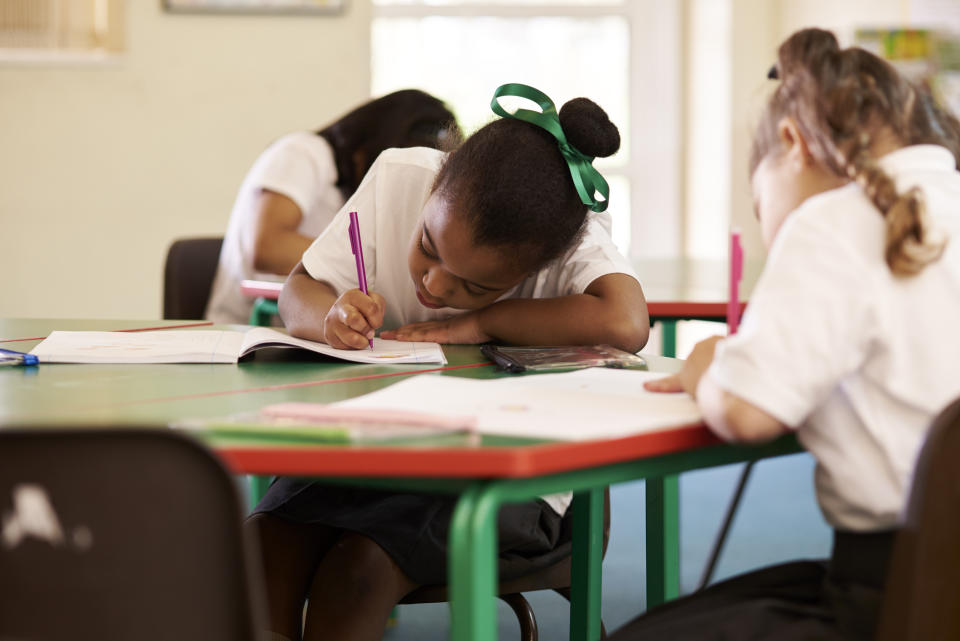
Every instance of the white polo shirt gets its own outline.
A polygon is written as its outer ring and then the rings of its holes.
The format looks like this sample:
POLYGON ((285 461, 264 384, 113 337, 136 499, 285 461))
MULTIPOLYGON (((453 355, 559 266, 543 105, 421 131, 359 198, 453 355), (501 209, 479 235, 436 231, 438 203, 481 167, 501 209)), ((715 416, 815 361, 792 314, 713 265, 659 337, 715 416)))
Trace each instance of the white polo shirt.
POLYGON ((343 205, 344 199, 336 184, 338 176, 333 149, 323 137, 311 132, 295 132, 279 138, 259 156, 245 178, 238 192, 228 225, 205 318, 218 323, 247 323, 251 312, 253 300, 241 294, 240 283, 245 279, 284 281, 287 275, 267 274, 255 271, 253 265, 254 234, 256 229, 257 200, 262 189, 266 189, 284 195, 295 202, 303 215, 296 232, 312 238, 320 234, 343 205))
MULTIPOLYGON (((407 264, 408 250, 422 211, 445 154, 432 148, 387 149, 378 158, 358 189, 328 227, 303 254, 303 265, 313 278, 329 283, 339 294, 358 286, 356 268, 348 237, 349 211, 357 211, 369 288, 384 296, 387 306, 383 329, 392 329, 411 323, 446 318, 463 311, 449 308, 431 309, 420 304, 407 264)), ((501 298, 549 298, 583 293, 592 281, 606 274, 623 273, 637 277, 629 261, 618 252, 609 235, 610 219, 608 215, 590 213, 582 242, 560 258, 552 262, 504 294, 501 298)))
POLYGON ((931 225, 951 238, 942 257, 915 277, 893 277, 884 259, 884 219, 855 183, 810 198, 790 215, 777 235, 738 334, 722 342, 708 374, 719 386, 757 406, 798 431, 798 439, 817 458, 816 485, 818 500, 827 520, 836 528, 858 531, 885 529, 896 525, 905 505, 916 457, 932 418, 960 393, 960 179, 951 152, 939 146, 921 145, 901 149, 880 158, 880 165, 894 178, 900 194, 913 185, 922 188, 931 225))

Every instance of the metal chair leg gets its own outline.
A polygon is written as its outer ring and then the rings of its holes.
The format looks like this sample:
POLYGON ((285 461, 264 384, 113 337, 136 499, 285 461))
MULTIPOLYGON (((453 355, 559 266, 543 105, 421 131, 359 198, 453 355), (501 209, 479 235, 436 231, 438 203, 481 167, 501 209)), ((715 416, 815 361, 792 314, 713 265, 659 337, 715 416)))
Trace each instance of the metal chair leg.
POLYGON ((703 573, 695 591, 699 591, 705 588, 712 579, 715 568, 721 553, 744 491, 754 465, 756 461, 748 461, 743 469, 719 530, 716 537, 703 573))
POLYGON ((498 597, 509 605, 516 615, 520 625, 521 641, 538 641, 538 631, 536 619, 533 611, 529 603, 521 593, 515 593, 513 594, 501 595, 498 597))

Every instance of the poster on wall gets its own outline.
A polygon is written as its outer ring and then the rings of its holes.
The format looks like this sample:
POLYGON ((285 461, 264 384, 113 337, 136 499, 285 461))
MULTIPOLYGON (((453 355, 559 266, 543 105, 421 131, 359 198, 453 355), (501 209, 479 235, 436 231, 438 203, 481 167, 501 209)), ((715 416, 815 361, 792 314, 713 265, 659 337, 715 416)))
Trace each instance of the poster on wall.
POLYGON ((195 13, 247 13, 256 14, 279 13, 312 13, 329 14, 338 13, 343 10, 347 0, 163 0, 163 5, 166 10, 172 12, 195 13))
POLYGON ((906 28, 898 26, 884 29, 880 28, 859 29, 856 33, 857 44, 888 60, 903 74, 912 81, 928 88, 940 104, 956 114, 960 114, 960 33, 948 29, 906 28))

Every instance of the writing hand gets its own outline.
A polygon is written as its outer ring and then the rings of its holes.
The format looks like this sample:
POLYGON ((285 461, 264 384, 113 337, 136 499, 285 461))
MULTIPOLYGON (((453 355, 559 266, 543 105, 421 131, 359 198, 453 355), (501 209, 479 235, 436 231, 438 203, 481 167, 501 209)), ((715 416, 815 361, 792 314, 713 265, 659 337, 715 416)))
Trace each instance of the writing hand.
POLYGON ((373 338, 376 329, 382 326, 385 312, 385 300, 380 294, 371 291, 368 296, 358 289, 352 289, 341 295, 327 313, 323 321, 323 329, 325 342, 332 347, 340 349, 363 349, 369 347, 369 340, 373 338))

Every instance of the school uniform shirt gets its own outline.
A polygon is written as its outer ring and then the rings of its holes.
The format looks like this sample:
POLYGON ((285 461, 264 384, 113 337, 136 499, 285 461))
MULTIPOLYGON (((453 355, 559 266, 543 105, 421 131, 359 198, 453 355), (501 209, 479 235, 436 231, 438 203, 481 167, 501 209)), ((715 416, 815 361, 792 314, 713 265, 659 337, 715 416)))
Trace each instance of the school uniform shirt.
POLYGON ((921 188, 931 227, 950 238, 944 254, 914 277, 895 277, 884 260, 885 220, 857 184, 852 184, 811 197, 789 216, 775 239, 738 334, 722 342, 707 375, 722 388, 750 402, 789 426, 796 426, 799 441, 817 458, 815 478, 818 501, 829 523, 840 530, 865 531, 895 528, 904 509, 916 457, 933 417, 960 394, 960 377, 956 376, 960 347, 960 179, 952 153, 940 146, 918 145, 898 150, 880 158, 879 164, 895 181, 899 194, 914 186, 921 188))
POLYGON ((281 137, 269 146, 257 159, 241 185, 230 217, 205 318, 218 323, 248 323, 254 300, 241 293, 240 284, 244 278, 282 282, 287 276, 257 272, 253 266, 253 251, 256 222, 256 203, 261 190, 266 189, 283 195, 294 201, 303 214, 296 232, 314 238, 327 227, 345 201, 336 184, 338 176, 333 149, 323 137, 311 132, 295 132, 281 137))
MULTIPOLYGON (((302 261, 306 270, 314 279, 328 283, 339 294, 358 286, 356 266, 348 238, 349 211, 357 211, 369 290, 380 293, 387 300, 383 331, 411 323, 442 319, 464 312, 453 308, 431 309, 419 304, 407 260, 412 235, 417 232, 421 212, 445 156, 442 151, 421 148, 387 149, 378 158, 355 193, 329 226, 304 253, 302 261)), ((563 256, 530 276, 499 298, 549 298, 583 293, 591 282, 606 274, 622 273, 637 277, 629 261, 618 252, 610 237, 609 215, 590 213, 582 241, 563 256)), ((544 498, 559 514, 563 514, 570 500, 569 494, 544 498)))

